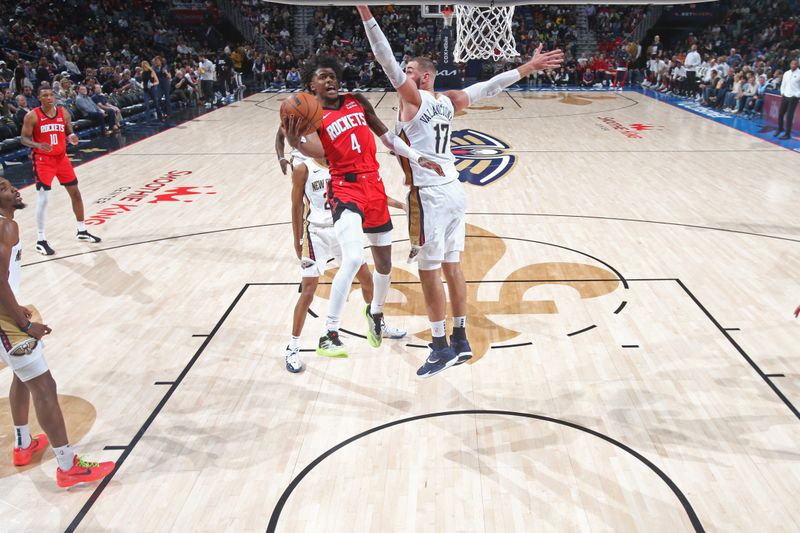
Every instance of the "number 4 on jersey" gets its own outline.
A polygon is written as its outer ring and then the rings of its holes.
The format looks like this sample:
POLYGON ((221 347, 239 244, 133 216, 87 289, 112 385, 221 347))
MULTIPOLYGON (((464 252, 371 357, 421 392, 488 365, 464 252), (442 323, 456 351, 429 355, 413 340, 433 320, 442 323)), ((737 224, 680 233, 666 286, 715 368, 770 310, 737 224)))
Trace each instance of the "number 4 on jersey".
POLYGON ((351 134, 351 144, 352 150, 356 152, 361 153, 361 148, 360 144, 359 144, 355 133, 351 134))

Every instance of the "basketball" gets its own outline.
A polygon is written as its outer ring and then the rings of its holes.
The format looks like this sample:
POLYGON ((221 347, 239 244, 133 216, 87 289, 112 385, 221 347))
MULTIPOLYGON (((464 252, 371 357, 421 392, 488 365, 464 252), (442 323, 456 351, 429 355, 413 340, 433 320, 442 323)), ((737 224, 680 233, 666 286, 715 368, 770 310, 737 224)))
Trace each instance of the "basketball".
POLYGON ((292 115, 298 118, 308 121, 309 125, 306 134, 313 132, 321 126, 323 112, 320 104, 316 98, 310 93, 301 92, 290 96, 281 104, 280 111, 281 121, 288 115, 292 115))

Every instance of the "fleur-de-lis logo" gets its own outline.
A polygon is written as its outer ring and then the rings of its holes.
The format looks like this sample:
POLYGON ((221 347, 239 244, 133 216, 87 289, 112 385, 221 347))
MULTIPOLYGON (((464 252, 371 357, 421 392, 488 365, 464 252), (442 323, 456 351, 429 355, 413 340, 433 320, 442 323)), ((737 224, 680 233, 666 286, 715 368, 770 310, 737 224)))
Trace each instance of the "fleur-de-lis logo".
MULTIPOLYGON (((505 241, 494 233, 474 225, 467 224, 466 250, 462 256, 462 267, 467 284, 468 322, 468 334, 474 357, 469 363, 473 364, 482 358, 493 344, 511 340, 519 336, 520 332, 499 324, 503 316, 516 315, 555 314, 559 312, 556 302, 552 300, 525 300, 525 293, 536 286, 557 284, 570 287, 578 292, 583 299, 600 297, 615 291, 620 283, 612 272, 596 266, 582 263, 552 262, 531 264, 517 269, 500 281, 499 296, 493 300, 479 299, 479 290, 482 282, 496 282, 487 280, 487 275, 506 254, 507 246, 505 241)), ((405 302, 387 302, 383 308, 387 316, 426 316, 426 308, 418 275, 394 265, 392 272, 392 287, 403 294, 405 302)), ((321 284, 318 289, 319 296, 329 298, 331 285, 321 284)), ((414 333, 417 338, 430 340, 430 330, 424 330, 414 333)), ((324 281, 330 282, 336 271, 326 273, 324 281)))

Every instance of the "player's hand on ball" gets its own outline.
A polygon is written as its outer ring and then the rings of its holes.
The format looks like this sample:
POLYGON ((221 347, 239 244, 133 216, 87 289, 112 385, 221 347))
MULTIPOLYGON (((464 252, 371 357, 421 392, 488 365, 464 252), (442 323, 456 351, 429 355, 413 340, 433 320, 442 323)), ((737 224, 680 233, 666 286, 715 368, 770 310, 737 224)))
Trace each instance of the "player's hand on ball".
POLYGON ((27 307, 20 305, 19 308, 20 312, 28 319, 32 318, 32 313, 27 307))
POLYGON ((428 159, 421 157, 417 162, 424 168, 432 170, 440 176, 444 176, 444 172, 440 165, 428 159))
POLYGON ((798 306, 794 313, 795 318, 797 318, 800 314, 800 306, 798 306))
POLYGON ((73 145, 77 145, 79 143, 79 139, 77 135, 73 133, 74 134, 70 134, 67 138, 68 142, 73 145))
POLYGON ((52 151, 52 146, 48 143, 39 143, 38 149, 44 152, 48 152, 52 151))
POLYGON ((34 322, 31 326, 26 333, 37 340, 48 334, 52 331, 48 326, 43 324, 34 322))
POLYGON ((293 115, 288 115, 282 119, 282 124, 286 137, 286 139, 293 148, 297 148, 300 143, 300 140, 303 134, 308 130, 307 121, 298 118, 293 115))

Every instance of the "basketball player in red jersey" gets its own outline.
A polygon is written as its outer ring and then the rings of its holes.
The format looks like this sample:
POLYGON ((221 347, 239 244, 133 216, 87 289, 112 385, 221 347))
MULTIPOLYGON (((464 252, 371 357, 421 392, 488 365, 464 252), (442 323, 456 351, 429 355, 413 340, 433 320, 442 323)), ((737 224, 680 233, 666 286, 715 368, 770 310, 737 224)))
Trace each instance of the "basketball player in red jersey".
POLYGON ((328 201, 331 208, 337 239, 342 249, 341 265, 332 283, 329 310, 326 323, 327 333, 320 340, 317 353, 324 356, 341 357, 348 354, 338 335, 341 313, 355 275, 363 261, 363 235, 367 233, 375 263, 373 300, 366 310, 367 319, 372 321, 367 338, 373 347, 380 346, 384 304, 390 284, 391 260, 391 234, 392 224, 389 214, 386 195, 376 156, 376 146, 373 133, 379 136, 386 146, 397 154, 414 160, 424 167, 442 173, 439 165, 423 157, 387 129, 365 97, 357 94, 339 95, 341 68, 335 58, 318 56, 307 61, 304 67, 303 81, 323 107, 323 119, 319 131, 305 134, 305 143, 300 141, 308 127, 307 122, 290 115, 284 118, 283 127, 288 143, 309 157, 329 160, 331 179, 328 190, 328 201))
POLYGON ((66 154, 66 143, 77 144, 79 139, 73 132, 70 114, 61 107, 55 107, 55 95, 50 88, 40 88, 38 94, 41 105, 26 114, 21 133, 21 142, 32 149, 31 157, 38 198, 36 210, 36 218, 38 234, 36 250, 43 255, 52 255, 56 253, 48 244, 44 230, 46 210, 53 179, 57 178, 60 184, 65 187, 71 199, 73 211, 77 220, 77 240, 98 243, 102 240, 86 231, 84 220, 84 207, 75 172, 66 154))
POLYGON ((22 466, 30 464, 34 454, 38 454, 51 444, 58 463, 56 474, 57 484, 62 487, 68 487, 79 483, 95 481, 107 476, 115 467, 114 462, 92 463, 77 456, 70 446, 63 416, 58 401, 56 384, 44 358, 41 338, 51 332, 50 328, 41 321, 32 308, 21 306, 17 299, 20 287, 22 251, 18 225, 14 220, 15 211, 25 207, 19 192, 7 180, 0 178, 0 359, 7 363, 13 372, 9 400, 15 435, 13 454, 13 465, 22 466), (28 422, 31 399, 34 405, 39 422, 46 433, 31 437, 28 422))

